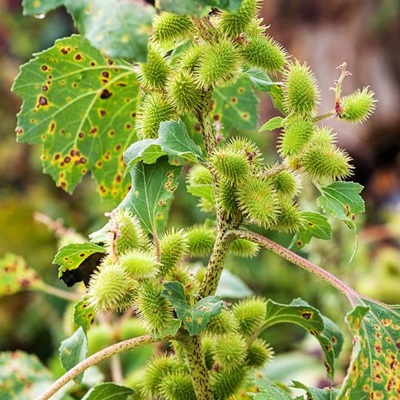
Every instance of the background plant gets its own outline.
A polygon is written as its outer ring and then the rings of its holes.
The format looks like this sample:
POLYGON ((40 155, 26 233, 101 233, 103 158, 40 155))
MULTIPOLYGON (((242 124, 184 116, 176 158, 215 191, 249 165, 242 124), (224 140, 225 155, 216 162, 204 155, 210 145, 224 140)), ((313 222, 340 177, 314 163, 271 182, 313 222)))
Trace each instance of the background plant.
MULTIPOLYGON (((355 232, 354 216, 363 210, 359 184, 336 181, 352 173, 348 155, 336 146, 332 132, 320 124, 323 119, 335 115, 351 122, 363 121, 374 108, 374 94, 367 88, 346 97, 341 97, 341 86, 347 70, 344 64, 335 88, 334 111, 326 115, 317 115, 319 92, 313 75, 307 66, 296 61, 287 62, 286 53, 265 31, 256 18, 257 2, 246 1, 241 4, 218 4, 222 10, 202 17, 204 11, 187 4, 188 10, 161 3, 162 13, 153 20, 154 32, 145 58, 146 40, 130 42, 124 35, 118 36, 123 44, 110 43, 99 35, 91 36, 102 15, 102 8, 93 11, 94 21, 81 19, 80 10, 66 4, 81 30, 86 33, 92 45, 77 36, 56 42, 55 47, 39 55, 23 68, 13 90, 24 97, 17 133, 20 140, 43 144, 43 169, 51 174, 59 186, 71 191, 90 168, 97 182, 99 194, 118 200, 123 197, 129 181, 123 173, 122 152, 133 186, 116 211, 110 212, 107 227, 91 236, 91 242, 71 244, 61 248, 54 261, 61 265, 60 276, 68 284, 81 280, 89 287, 75 310, 75 322, 81 326, 61 348, 61 359, 67 369, 79 361, 85 353, 85 333, 95 313, 106 310, 121 312, 133 306, 148 331, 152 334, 114 346, 78 365, 76 375, 106 355, 155 340, 176 340, 173 357, 156 357, 148 364, 138 389, 141 394, 169 398, 191 398, 225 398, 241 390, 249 390, 251 371, 262 366, 271 356, 270 346, 256 338, 261 331, 278 322, 294 322, 312 332, 323 346, 329 375, 333 375, 333 360, 340 350, 340 336, 333 323, 300 300, 287 306, 260 299, 249 300, 223 309, 220 299, 214 296, 222 272, 223 262, 229 251, 242 256, 253 256, 261 246, 320 276, 345 293, 355 308, 348 320, 361 341, 365 341, 371 319, 377 315, 377 304, 360 296, 335 277, 261 235, 242 228, 249 225, 258 225, 264 234, 266 229, 295 233, 293 247, 299 249, 313 237, 330 239, 331 228, 325 215, 312 211, 303 211, 297 205, 300 177, 311 179, 321 194, 317 202, 326 214, 342 220, 355 232), (282 128, 278 149, 281 161, 272 165, 263 163, 261 150, 251 140, 238 137, 229 139, 231 129, 250 129, 256 122, 255 100, 250 84, 267 92, 283 115, 264 123, 263 130, 282 128), (200 207, 217 221, 181 230, 165 230, 167 216, 182 166, 194 162, 187 176, 188 191, 200 198, 200 207), (210 256, 206 271, 193 272, 189 267, 193 257, 210 256), (140 60, 134 67, 124 59, 109 60, 94 48, 93 44, 115 57, 140 60), (283 82, 273 82, 266 74, 283 73, 283 82), (359 323, 367 312, 360 331, 359 323), (101 267, 93 272, 100 259, 101 267), (184 15, 169 13, 185 11, 184 15), (70 357, 71 348, 76 357, 70 357)), ((14 284, 5 286, 5 293, 28 287, 51 291, 34 274, 27 276, 22 262, 6 259, 4 265, 14 284), (22 274, 29 278, 18 280, 22 274)), ((356 371, 366 354, 354 354, 354 366, 337 397, 347 398, 364 389, 356 371)), ((378 350, 376 356, 386 375, 388 395, 396 390, 397 360, 393 373, 378 350)), ((396 330, 395 311, 383 307, 386 319, 379 316, 381 325, 396 330)), ((270 383, 256 381, 264 396, 281 390, 270 383)), ((93 389, 87 396, 95 396, 98 390, 130 392, 112 384, 93 389)), ((387 344, 385 353, 397 357, 396 343, 387 344)), ((114 317, 108 316, 103 324, 115 326, 114 317)), ((369 390, 378 391, 374 383, 369 390)))

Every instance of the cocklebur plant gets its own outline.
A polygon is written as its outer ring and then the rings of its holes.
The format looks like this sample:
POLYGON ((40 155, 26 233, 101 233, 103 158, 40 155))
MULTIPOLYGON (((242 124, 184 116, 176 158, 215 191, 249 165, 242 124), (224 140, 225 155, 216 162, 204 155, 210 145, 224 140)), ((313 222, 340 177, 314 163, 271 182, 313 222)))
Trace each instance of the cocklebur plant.
MULTIPOLYGON (((25 99, 18 119, 17 140, 43 144, 43 170, 51 174, 59 187, 71 192, 87 172, 92 171, 100 195, 114 200, 116 208, 108 214, 109 222, 86 241, 62 246, 53 261, 60 266, 59 277, 69 284, 84 282, 74 294, 81 299, 75 305, 74 320, 78 328, 60 347, 61 361, 67 372, 36 399, 46 400, 90 367, 109 357, 112 382, 97 384, 83 397, 88 400, 100 395, 122 398, 185 400, 219 400, 256 397, 290 399, 290 388, 285 389, 259 376, 275 355, 272 346, 259 336, 278 323, 295 323, 313 335, 320 343, 328 376, 333 383, 335 362, 344 340, 336 325, 316 309, 299 298, 286 305, 256 296, 229 303, 220 298, 224 264, 227 256, 254 257, 264 248, 326 281, 347 296, 353 310, 345 317, 354 335, 354 353, 345 379, 334 388, 314 389, 295 381, 293 386, 304 390, 308 399, 398 398, 400 369, 398 331, 400 324, 397 310, 360 295, 334 275, 294 253, 315 238, 329 240, 332 233, 329 218, 338 218, 357 234, 355 217, 364 210, 360 184, 341 180, 352 176, 351 157, 336 144, 334 132, 322 122, 333 116, 352 123, 365 121, 375 108, 375 95, 369 88, 341 97, 343 82, 348 73, 345 64, 340 66, 341 74, 335 85, 331 112, 319 115, 320 93, 317 80, 307 63, 296 60, 270 35, 259 16, 260 0, 181 2, 157 1, 157 9, 107 1, 78 5, 62 1, 82 34, 62 39, 22 67, 12 90, 25 99), (259 132, 278 130, 276 163, 267 163, 260 147, 246 136, 246 131, 257 128, 257 104, 254 89, 268 93, 279 115, 264 123, 259 132), (198 198, 199 209, 207 215, 204 222, 177 228, 168 224, 169 210, 179 181, 186 181, 187 192, 198 198), (160 341, 165 344, 139 370, 125 375, 117 353, 160 341), (111 328, 114 343, 86 358, 86 349, 93 328, 102 325, 111 328), (311 182, 321 194, 312 210, 301 209, 302 182, 311 182), (273 230, 293 235, 291 250, 267 238, 273 230), (137 320, 146 334, 133 329, 130 338, 122 340, 122 327, 137 320), (100 33, 107 27, 108 36, 92 34, 94 28, 100 33)), ((37 14, 49 11, 52 5, 25 1, 25 13, 37 14)))

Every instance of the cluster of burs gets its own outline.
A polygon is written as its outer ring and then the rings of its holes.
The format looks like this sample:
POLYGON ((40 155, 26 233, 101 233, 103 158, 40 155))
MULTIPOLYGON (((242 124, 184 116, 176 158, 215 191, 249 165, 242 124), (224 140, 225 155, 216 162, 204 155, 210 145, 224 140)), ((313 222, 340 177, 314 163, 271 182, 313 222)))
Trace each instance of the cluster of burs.
MULTIPOLYGON (((296 201, 300 188, 300 177, 304 175, 317 182, 325 183, 348 176, 351 172, 348 155, 335 145, 335 137, 330 128, 316 124, 319 92, 315 78, 307 65, 290 60, 286 52, 266 31, 257 17, 259 0, 244 0, 235 12, 215 10, 204 18, 162 12, 155 17, 147 62, 139 64, 138 76, 144 94, 138 115, 137 130, 140 139, 157 138, 160 122, 190 115, 194 118, 209 112, 209 95, 214 88, 231 85, 250 67, 271 75, 282 74, 284 117, 278 148, 281 163, 266 165, 256 144, 246 138, 232 138, 217 145, 211 154, 207 154, 207 162, 193 166, 187 175, 188 188, 198 186, 214 188, 213 194, 200 197, 200 207, 210 213, 219 211, 229 220, 292 233, 298 231, 304 222, 296 201)), ((181 230, 172 229, 151 241, 143 231, 137 218, 128 211, 117 210, 110 216, 108 245, 110 250, 99 269, 92 277, 85 297, 88 304, 97 312, 105 310, 122 311, 133 308, 148 331, 159 338, 171 331, 178 321, 169 301, 164 295, 163 281, 175 281, 183 285, 188 304, 196 304, 203 275, 188 268, 193 257, 209 257, 216 239, 215 223, 211 222, 181 230)), ((213 317, 200 336, 214 399, 219 400, 231 398, 241 387, 251 372, 261 367, 271 359, 273 352, 269 345, 258 337, 263 328, 266 311, 265 300, 254 298, 240 301, 213 317)), ((174 352, 153 358, 132 383, 142 398, 156 398, 172 400, 195 400, 195 395, 184 352, 179 342, 173 341, 174 352)), ((366 88, 340 100, 340 118, 352 122, 362 122, 374 108, 373 93, 366 88)), ((230 253, 238 256, 251 257, 257 255, 258 245, 238 238, 231 245, 230 253)))

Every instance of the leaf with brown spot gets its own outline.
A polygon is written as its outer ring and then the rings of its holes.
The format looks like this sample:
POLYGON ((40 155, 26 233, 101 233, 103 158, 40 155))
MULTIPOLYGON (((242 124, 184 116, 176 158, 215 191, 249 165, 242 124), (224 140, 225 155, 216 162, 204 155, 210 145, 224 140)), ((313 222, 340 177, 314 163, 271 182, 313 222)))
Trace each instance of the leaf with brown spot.
POLYGON ((112 60, 105 57, 86 40, 77 35, 68 38, 58 40, 53 47, 40 53, 33 59, 22 67, 12 89, 17 94, 24 100, 18 116, 17 141, 33 144, 42 144, 42 156, 43 170, 51 175, 58 186, 69 192, 73 191, 84 175, 90 171, 97 182, 98 191, 102 197, 111 198, 118 203, 128 191, 128 180, 121 179, 125 169, 122 155, 125 149, 137 139, 134 126, 140 96, 136 76, 130 64, 123 60, 112 60))

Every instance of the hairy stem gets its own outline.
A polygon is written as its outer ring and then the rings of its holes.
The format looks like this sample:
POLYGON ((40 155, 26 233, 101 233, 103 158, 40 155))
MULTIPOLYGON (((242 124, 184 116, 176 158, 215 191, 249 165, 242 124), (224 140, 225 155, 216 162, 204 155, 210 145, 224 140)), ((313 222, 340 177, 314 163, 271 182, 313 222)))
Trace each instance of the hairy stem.
POLYGON ((275 242, 257 233, 245 230, 231 230, 228 235, 238 238, 246 239, 258 244, 262 247, 280 256, 290 262, 321 278, 326 281, 338 290, 346 295, 350 303, 354 306, 355 304, 355 298, 361 297, 358 293, 339 279, 325 270, 275 242))
POLYGON ((49 294, 68 301, 76 301, 80 299, 81 298, 81 294, 76 292, 72 292, 60 289, 56 287, 47 284, 43 284, 37 289, 43 292, 49 294))
POLYGON ((200 337, 198 336, 190 336, 186 333, 182 333, 178 338, 180 342, 185 350, 192 380, 197 400, 212 400, 213 398, 209 378, 207 369, 205 364, 204 355, 201 344, 200 337))
MULTIPOLYGON (((44 392, 40 396, 35 399, 37 400, 47 400, 52 396, 66 384, 80 374, 90 367, 118 353, 143 345, 153 343, 155 342, 151 334, 126 340, 107 347, 87 358, 78 364, 61 377, 55 382, 44 392)), ((170 338, 167 337, 159 340, 166 340, 170 338)))

